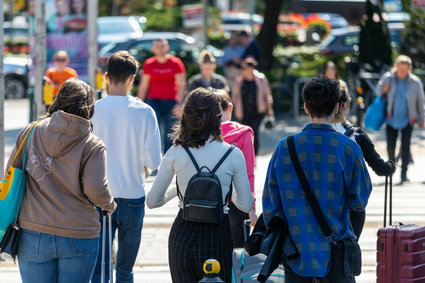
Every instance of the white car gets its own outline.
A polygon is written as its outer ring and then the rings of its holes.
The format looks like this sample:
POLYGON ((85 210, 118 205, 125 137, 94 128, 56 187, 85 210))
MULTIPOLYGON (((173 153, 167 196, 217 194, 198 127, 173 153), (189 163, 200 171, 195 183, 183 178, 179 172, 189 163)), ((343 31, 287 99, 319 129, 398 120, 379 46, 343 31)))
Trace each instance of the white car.
POLYGON ((142 17, 137 17, 131 16, 127 17, 123 16, 119 16, 115 17, 100 17, 97 19, 98 33, 98 39, 99 49, 108 44, 112 42, 116 42, 123 41, 128 39, 142 37, 143 33, 141 26, 145 21, 146 23, 146 18, 142 17))

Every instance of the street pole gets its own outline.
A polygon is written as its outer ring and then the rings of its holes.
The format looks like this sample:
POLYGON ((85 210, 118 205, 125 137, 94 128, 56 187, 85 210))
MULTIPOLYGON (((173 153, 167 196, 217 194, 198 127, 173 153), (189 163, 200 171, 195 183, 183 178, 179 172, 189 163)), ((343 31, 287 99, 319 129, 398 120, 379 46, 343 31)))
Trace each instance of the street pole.
POLYGON ((251 34, 253 34, 254 30, 254 19, 253 21, 255 6, 254 0, 248 0, 248 7, 250 18, 250 22, 251 34))
POLYGON ((35 66, 35 80, 33 105, 30 106, 34 109, 33 113, 33 117, 31 117, 31 120, 37 120, 45 111, 42 101, 43 79, 45 71, 46 59, 46 35, 45 12, 45 0, 35 0, 35 50, 34 54, 35 66))
POLYGON ((96 89, 96 78, 97 54, 98 45, 97 42, 97 28, 98 6, 98 0, 91 0, 87 1, 88 5, 88 39, 89 53, 88 68, 88 72, 89 82, 93 89, 96 89))
POLYGON ((205 49, 208 44, 208 8, 208 0, 202 0, 203 6, 203 23, 204 41, 204 47, 205 49))
MULTIPOLYGON (((4 108, 5 90, 5 86, 4 66, 3 62, 4 58, 4 32, 3 28, 0 28, 0 176, 3 176, 4 168, 4 158, 5 160, 4 151, 5 143, 4 122, 4 108)), ((3 27, 4 19, 3 0, 0 0, 0 27, 3 27)))

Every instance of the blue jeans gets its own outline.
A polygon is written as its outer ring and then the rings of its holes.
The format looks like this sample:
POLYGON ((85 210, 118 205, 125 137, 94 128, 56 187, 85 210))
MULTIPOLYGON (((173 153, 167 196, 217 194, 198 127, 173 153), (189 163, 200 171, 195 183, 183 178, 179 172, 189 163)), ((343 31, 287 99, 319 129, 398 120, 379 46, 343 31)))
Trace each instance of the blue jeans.
POLYGON ((172 112, 172 110, 177 103, 177 101, 173 100, 153 99, 149 99, 148 104, 152 107, 156 114, 158 125, 160 129, 160 133, 162 136, 163 144, 162 144, 164 154, 172 145, 172 141, 168 136, 171 132, 172 125, 175 121, 175 118, 172 112))
MULTIPOLYGON (((145 197, 138 199, 128 199, 116 198, 115 201, 118 207, 112 215, 112 231, 113 239, 117 228, 118 230, 118 247, 116 261, 116 282, 134 282, 132 270, 138 253, 141 240, 141 234, 145 209, 145 197)), ((99 251, 95 269, 91 282, 96 283, 100 282, 101 270, 101 261, 102 257, 101 250, 102 239, 99 242, 99 251)), ((107 231, 106 236, 105 267, 106 277, 106 283, 109 279, 109 236, 107 231)), ((102 223, 102 216, 99 208, 100 216, 101 225, 102 223)), ((108 230, 108 221, 106 224, 108 230)))
POLYGON ((23 283, 70 283, 79 282, 84 283, 90 281, 95 265, 98 252, 99 242, 99 238, 87 239, 81 239, 57 236, 23 229, 22 228, 19 241, 18 259, 20 272, 23 283))

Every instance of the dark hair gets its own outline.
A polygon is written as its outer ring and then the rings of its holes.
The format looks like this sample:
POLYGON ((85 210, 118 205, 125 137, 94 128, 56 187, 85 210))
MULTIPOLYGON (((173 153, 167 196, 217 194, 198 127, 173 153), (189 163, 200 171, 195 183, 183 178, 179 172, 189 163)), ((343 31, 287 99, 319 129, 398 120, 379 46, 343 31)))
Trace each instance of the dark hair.
POLYGON ((329 117, 332 113, 341 96, 340 91, 339 81, 337 80, 330 79, 322 75, 313 78, 306 83, 303 89, 302 97, 311 116, 317 118, 324 118, 329 117))
POLYGON ((335 73, 335 78, 338 79, 339 79, 339 71, 337 65, 336 66, 335 62, 331 61, 328 61, 323 65, 322 74, 326 76, 326 72, 330 64, 331 66, 331 63, 334 67, 335 73))
POLYGON ((205 145, 206 141, 212 136, 212 139, 222 142, 223 140, 221 133, 221 121, 222 111, 218 97, 210 90, 203 88, 197 88, 191 92, 186 98, 184 104, 181 119, 173 127, 173 131, 170 135, 175 145, 179 145, 185 147, 198 148, 205 145))
POLYGON ((113 54, 108 58, 107 67, 107 73, 110 81, 114 84, 118 84, 123 83, 128 80, 128 78, 135 75, 137 71, 138 67, 138 61, 131 55, 126 51, 121 50, 113 54))
POLYGON ((217 90, 213 90, 213 91, 217 96, 219 100, 220 104, 221 107, 223 111, 226 111, 230 105, 234 104, 233 103, 231 98, 227 91, 224 89, 215 89, 217 90))
POLYGON ((244 37, 249 37, 250 36, 248 32, 244 30, 243 30, 239 32, 238 31, 238 35, 244 37))
POLYGON ((93 89, 89 85, 82 81, 77 79, 68 79, 61 87, 56 97, 53 102, 50 106, 47 112, 46 117, 51 117, 54 112, 61 110, 67 113, 79 116, 88 120, 91 119, 94 113, 95 95, 93 89))

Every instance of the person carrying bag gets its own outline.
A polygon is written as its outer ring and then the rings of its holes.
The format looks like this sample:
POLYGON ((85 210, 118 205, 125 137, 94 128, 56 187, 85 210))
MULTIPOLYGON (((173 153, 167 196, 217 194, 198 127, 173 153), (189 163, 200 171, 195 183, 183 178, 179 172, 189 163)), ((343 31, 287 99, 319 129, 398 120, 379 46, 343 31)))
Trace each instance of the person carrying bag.
POLYGON ((0 184, 0 215, 3 215, 0 219, 0 252, 8 254, 12 257, 13 261, 15 261, 17 253, 19 234, 20 230, 18 225, 17 220, 25 191, 26 183, 26 178, 25 169, 27 161, 27 157, 28 145, 32 135, 34 127, 39 123, 35 122, 26 133, 15 155, 11 164, 7 170, 0 184), (15 163, 23 151, 23 155, 21 168, 14 167, 15 163))
POLYGON ((361 250, 357 241, 353 239, 344 239, 339 241, 335 241, 332 239, 333 235, 332 231, 309 184, 299 161, 296 150, 294 140, 294 136, 289 136, 287 140, 291 160, 295 168, 297 176, 301 184, 308 202, 312 209, 317 221, 325 236, 331 242, 331 270, 327 279, 331 282, 344 282, 343 280, 347 278, 346 276, 360 276, 362 263, 361 256, 361 250), (344 277, 337 277, 342 274, 344 277))

